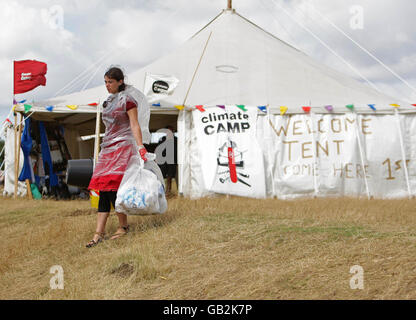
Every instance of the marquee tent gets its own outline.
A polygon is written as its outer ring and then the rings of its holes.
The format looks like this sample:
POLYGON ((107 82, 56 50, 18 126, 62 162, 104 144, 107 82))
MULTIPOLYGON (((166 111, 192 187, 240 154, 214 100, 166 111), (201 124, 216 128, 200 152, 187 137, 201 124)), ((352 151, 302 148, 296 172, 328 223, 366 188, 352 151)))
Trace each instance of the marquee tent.
MULTIPOLYGON (((305 196, 360 196, 382 198, 412 197, 416 191, 415 143, 416 137, 415 106, 385 95, 362 83, 315 61, 305 54, 262 29, 233 10, 223 11, 183 45, 169 54, 139 70, 128 74, 129 82, 144 92, 151 103, 151 131, 173 123, 178 133, 179 191, 186 197, 197 198, 218 193, 261 198, 272 197, 287 199, 305 196)), ((92 102, 103 102, 108 95, 104 85, 32 105, 33 118, 58 121, 67 127, 66 138, 70 145, 77 135, 93 134, 97 107, 87 106, 92 102), (67 105, 78 105, 77 110, 70 110, 67 105), (46 106, 54 106, 53 111, 45 111, 46 106)), ((69 147, 75 158, 82 156, 77 145, 69 147)), ((17 111, 24 111, 23 106, 19 106, 17 111)))

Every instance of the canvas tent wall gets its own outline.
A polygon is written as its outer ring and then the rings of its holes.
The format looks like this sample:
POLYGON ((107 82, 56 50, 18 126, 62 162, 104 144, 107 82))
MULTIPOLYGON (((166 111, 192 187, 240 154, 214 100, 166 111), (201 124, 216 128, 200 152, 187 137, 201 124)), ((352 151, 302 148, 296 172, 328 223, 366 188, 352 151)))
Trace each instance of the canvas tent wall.
MULTIPOLYGON (((161 106, 152 108, 151 122, 157 116, 177 115, 180 192, 186 196, 199 197, 217 192, 249 196, 289 198, 301 196, 316 196, 345 195, 385 197, 402 197, 414 195, 415 189, 414 139, 416 127, 413 107, 407 103, 385 95, 353 79, 316 62, 308 56, 272 35, 246 19, 233 10, 225 10, 174 52, 129 75, 130 83, 149 94, 145 89, 152 87, 145 85, 157 75, 173 76, 179 80, 176 89, 158 100, 161 106), (264 192, 254 193, 250 190, 234 191, 235 184, 229 183, 220 191, 213 187, 214 181, 206 181, 218 167, 215 163, 205 163, 206 145, 200 123, 204 121, 195 105, 203 105, 209 114, 235 113, 236 105, 245 105, 248 110, 257 110, 257 106, 267 106, 267 115, 260 111, 249 115, 251 126, 255 128, 255 134, 248 139, 241 135, 243 141, 251 140, 256 145, 247 145, 246 157, 263 168, 262 172, 249 175, 252 181, 264 181, 264 192), (301 106, 311 106, 311 114, 305 114, 301 106), (179 112, 174 106, 185 105, 185 109, 179 112), (370 109, 369 104, 376 106, 377 112, 370 109), (394 108, 390 104, 398 104, 400 108, 394 108), (349 110, 345 105, 354 105, 349 110), (324 108, 331 104, 331 109, 324 108)), ((49 104, 64 106, 70 104, 84 105, 98 100, 103 101, 107 94, 103 85, 80 92, 46 101, 39 109, 49 104)), ((236 132, 222 132, 213 135, 217 142, 212 144, 209 155, 217 153, 227 140, 238 140, 236 132)), ((227 120, 221 124, 227 126, 227 120)))

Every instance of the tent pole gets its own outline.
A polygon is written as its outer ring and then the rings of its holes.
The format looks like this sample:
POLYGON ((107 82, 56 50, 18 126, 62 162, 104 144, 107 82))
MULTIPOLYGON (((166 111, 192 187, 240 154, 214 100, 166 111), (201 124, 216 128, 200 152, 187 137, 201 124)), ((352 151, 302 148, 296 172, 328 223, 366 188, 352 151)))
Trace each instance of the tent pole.
POLYGON ((200 58, 197 66, 194 73, 189 87, 185 97, 184 101, 182 105, 185 106, 185 104, 187 100, 188 96, 194 81, 195 77, 197 73, 202 60, 207 48, 209 42, 212 35, 212 31, 211 31, 209 36, 207 40, 204 48, 200 58))
POLYGON ((402 133, 400 119, 399 114, 397 108, 395 108, 395 115, 396 117, 399 134, 400 144, 401 148, 402 158, 405 176, 408 192, 408 198, 410 199, 412 198, 412 194, 410 186, 409 176, 407 166, 406 156, 405 151, 402 133))
POLYGON ((226 9, 231 10, 232 10, 232 0, 228 0, 228 8, 226 9))
POLYGON ((101 112, 101 104, 99 103, 97 107, 96 120, 96 127, 95 138, 94 155, 93 168, 95 168, 96 163, 98 160, 99 148, 100 136, 101 112))
MULTIPOLYGON (((269 160, 270 171, 272 187, 272 198, 278 197, 277 196, 275 188, 274 173, 274 169, 273 162, 271 154, 271 148, 268 153, 269 153, 268 162, 269 160)), ((270 114, 271 111, 270 110, 269 103, 266 107, 267 115, 266 114, 267 120, 270 124, 271 123, 270 114)), ((272 140, 272 134, 270 130, 270 126, 267 126, 268 130, 268 135, 270 140, 272 140)))
MULTIPOLYGON (((317 179, 318 170, 316 170, 317 168, 317 150, 314 127, 314 114, 312 110, 311 109, 309 116, 309 117, 311 121, 312 142, 313 154, 313 167, 312 172, 313 176, 314 188, 314 193, 315 191, 314 197, 317 197, 319 193, 319 189, 317 179)), ((305 118, 305 122, 306 124, 306 120, 305 118)))
POLYGON ((361 137, 359 132, 358 123, 358 117, 356 113, 354 113, 355 126, 357 139, 359 148, 361 164, 362 165, 364 178, 367 196, 369 201, 371 198, 371 197, 369 189, 368 182, 365 169, 365 164, 364 159, 363 150, 361 142, 361 137))

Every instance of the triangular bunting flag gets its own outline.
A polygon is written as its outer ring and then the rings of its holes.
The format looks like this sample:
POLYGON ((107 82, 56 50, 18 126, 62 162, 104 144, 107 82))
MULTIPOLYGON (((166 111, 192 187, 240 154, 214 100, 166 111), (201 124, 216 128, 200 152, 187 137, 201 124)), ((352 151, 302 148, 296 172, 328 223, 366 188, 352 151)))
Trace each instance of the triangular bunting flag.
POLYGON ((392 106, 396 108, 399 108, 401 106, 397 104, 390 104, 390 106, 392 106))
POLYGON ((412 105, 416 107, 416 104, 412 104, 412 105))
POLYGON ((376 111, 375 104, 368 104, 368 105, 372 110, 376 111))
POLYGON ((91 103, 89 104, 87 105, 89 106, 98 106, 98 103, 91 103))
POLYGON ((267 106, 258 106, 258 107, 262 112, 267 113, 267 106))
POLYGON ((283 106, 281 106, 280 109, 280 113, 282 116, 287 112, 288 108, 289 107, 283 106))
POLYGON ((225 110, 225 106, 223 105, 218 105, 216 106, 225 110))
POLYGON ((152 106, 159 107, 161 107, 161 104, 159 103, 155 103, 157 104, 152 104, 152 106))
POLYGON ((78 105, 67 105, 68 108, 72 110, 76 110, 78 107, 78 105))
POLYGON ((246 110, 245 105, 236 105, 237 107, 244 111, 247 111, 247 108, 246 110))
POLYGON ((24 105, 25 113, 26 113, 33 107, 31 105, 25 104, 24 105))
POLYGON ((352 104, 348 104, 350 105, 346 105, 346 109, 347 108, 351 110, 355 109, 354 108, 354 105, 352 104))
POLYGON ((16 105, 18 103, 14 98, 13 101, 13 105, 16 105))
POLYGON ((175 108, 177 108, 178 110, 182 110, 186 107, 185 106, 181 105, 176 105, 175 108))
POLYGON ((54 106, 47 106, 46 109, 47 110, 51 112, 53 111, 54 106))
POLYGON ((325 108, 328 112, 332 112, 333 110, 333 106, 332 105, 329 105, 325 106, 325 108))
POLYGON ((17 106, 18 105, 14 105, 12 109, 13 113, 14 112, 17 106))
POLYGON ((196 108, 197 109, 201 112, 205 112, 206 111, 203 107, 202 105, 197 105, 196 108))
POLYGON ((22 104, 26 102, 26 98, 25 100, 19 101, 18 103, 22 104))
POLYGON ((303 106, 302 108, 305 113, 309 113, 311 111, 311 107, 309 106, 303 106))

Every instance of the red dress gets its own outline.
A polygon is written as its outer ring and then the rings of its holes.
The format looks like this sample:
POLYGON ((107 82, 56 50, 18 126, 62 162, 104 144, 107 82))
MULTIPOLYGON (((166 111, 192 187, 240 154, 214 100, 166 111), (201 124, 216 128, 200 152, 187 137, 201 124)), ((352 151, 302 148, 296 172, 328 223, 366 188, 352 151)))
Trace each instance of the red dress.
POLYGON ((118 189, 131 156, 138 153, 138 147, 130 127, 130 123, 127 111, 133 108, 137 108, 137 103, 133 97, 123 91, 116 94, 112 94, 107 100, 107 105, 104 109, 102 118, 106 128, 104 137, 101 145, 101 149, 88 189, 103 191, 117 191, 118 189))

